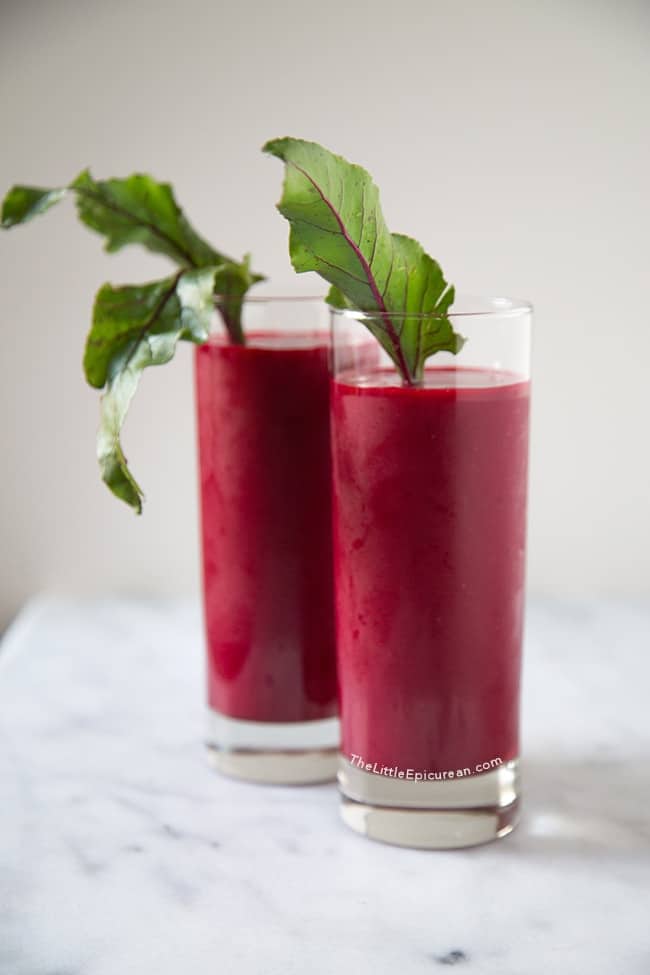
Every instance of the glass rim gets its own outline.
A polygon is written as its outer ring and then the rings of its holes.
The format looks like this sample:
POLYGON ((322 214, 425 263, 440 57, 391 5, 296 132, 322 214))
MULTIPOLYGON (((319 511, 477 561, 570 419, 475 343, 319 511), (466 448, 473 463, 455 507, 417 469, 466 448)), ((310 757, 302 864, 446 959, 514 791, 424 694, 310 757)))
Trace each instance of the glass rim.
MULTIPOLYGON (((326 304, 324 295, 251 295, 245 294, 241 299, 244 304, 264 304, 314 302, 321 302, 326 304)), ((214 294, 213 299, 215 305, 221 302, 229 300, 237 300, 237 296, 230 294, 214 294)))
MULTIPOLYGON (((469 295, 461 295, 458 300, 460 307, 456 311, 453 304, 445 316, 451 318, 490 318, 517 317, 531 314, 533 310, 532 303, 524 299, 517 299, 498 296, 492 297, 485 297, 469 295), (478 306, 474 309, 464 310, 462 306, 474 303, 478 306)), ((331 314, 344 319, 349 319, 363 322, 368 320, 380 318, 393 319, 400 321, 407 319, 426 320, 444 317, 440 314, 432 313, 365 311, 349 308, 338 308, 330 306, 331 314)))

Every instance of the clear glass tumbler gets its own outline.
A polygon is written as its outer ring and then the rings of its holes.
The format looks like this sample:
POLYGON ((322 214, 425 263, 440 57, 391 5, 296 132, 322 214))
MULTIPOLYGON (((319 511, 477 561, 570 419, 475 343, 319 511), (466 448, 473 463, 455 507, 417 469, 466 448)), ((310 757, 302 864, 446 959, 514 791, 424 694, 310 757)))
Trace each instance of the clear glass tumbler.
POLYGON ((369 837, 405 846, 443 848, 470 846, 508 834, 517 822, 519 800, 519 692, 524 603, 531 306, 507 299, 456 300, 450 318, 467 341, 458 356, 440 352, 428 360, 421 383, 405 386, 385 351, 370 365, 367 354, 369 336, 363 313, 333 310, 332 420, 334 557, 342 748, 339 773, 343 818, 348 825, 369 837))
POLYGON ((305 783, 335 778, 339 737, 337 712, 333 606, 329 405, 329 333, 326 308, 320 298, 250 298, 242 307, 246 345, 231 344, 220 330, 195 352, 198 427, 205 624, 207 648, 208 746, 213 765, 226 774, 259 782, 305 783))

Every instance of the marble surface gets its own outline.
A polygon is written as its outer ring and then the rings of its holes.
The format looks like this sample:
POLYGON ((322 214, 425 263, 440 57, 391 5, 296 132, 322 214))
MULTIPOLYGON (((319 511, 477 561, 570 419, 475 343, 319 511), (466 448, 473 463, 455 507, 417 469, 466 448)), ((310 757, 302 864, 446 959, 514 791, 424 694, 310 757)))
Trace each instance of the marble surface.
POLYGON ((428 853, 381 846, 356 836, 339 823, 335 787, 258 787, 221 779, 207 768, 203 751, 201 628, 197 605, 121 600, 81 602, 42 598, 28 605, 9 631, 0 650, 0 975, 330 975, 337 971, 371 975, 432 975, 454 966, 458 973, 516 975, 650 974, 650 608, 632 604, 532 603, 528 619, 524 705, 524 818, 517 832, 499 843, 463 852, 428 853))

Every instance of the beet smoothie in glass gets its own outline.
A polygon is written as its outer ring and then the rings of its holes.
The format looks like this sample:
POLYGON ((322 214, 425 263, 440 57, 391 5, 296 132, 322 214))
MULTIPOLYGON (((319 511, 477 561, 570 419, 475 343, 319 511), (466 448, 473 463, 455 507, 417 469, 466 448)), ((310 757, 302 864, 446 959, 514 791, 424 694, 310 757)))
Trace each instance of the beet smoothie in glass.
POLYGON ((329 335, 317 325, 324 311, 320 300, 249 300, 244 307, 247 345, 234 345, 218 334, 196 349, 196 380, 199 445, 204 597, 211 755, 220 769, 230 774, 266 781, 304 782, 333 777, 338 739, 333 608, 328 355, 329 335))
POLYGON ((426 846, 458 846, 481 842, 511 829, 516 819, 520 673, 524 596, 529 396, 528 349, 530 311, 526 304, 488 304, 459 315, 454 327, 469 337, 461 354, 430 359, 420 383, 407 386, 391 364, 370 369, 349 363, 363 317, 357 313, 335 312, 332 405, 334 548, 338 657, 342 728, 341 781, 346 822, 369 835, 392 842, 426 846))

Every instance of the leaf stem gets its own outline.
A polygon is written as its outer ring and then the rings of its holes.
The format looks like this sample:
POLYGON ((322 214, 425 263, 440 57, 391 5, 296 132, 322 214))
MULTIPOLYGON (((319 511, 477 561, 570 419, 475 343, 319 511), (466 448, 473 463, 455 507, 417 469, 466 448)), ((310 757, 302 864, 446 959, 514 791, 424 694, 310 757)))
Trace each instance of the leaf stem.
POLYGON ((246 342, 244 332, 241 323, 240 315, 231 315, 225 308, 218 304, 217 309, 223 321, 227 334, 229 338, 230 344, 240 346, 245 346, 246 342))
POLYGON ((399 337, 391 322, 389 320, 389 328, 387 329, 396 354, 396 364, 402 375, 405 386, 410 387, 418 385, 417 378, 411 373, 403 351, 399 337))

